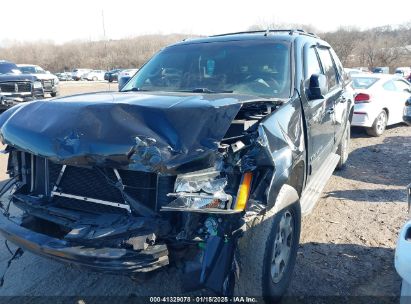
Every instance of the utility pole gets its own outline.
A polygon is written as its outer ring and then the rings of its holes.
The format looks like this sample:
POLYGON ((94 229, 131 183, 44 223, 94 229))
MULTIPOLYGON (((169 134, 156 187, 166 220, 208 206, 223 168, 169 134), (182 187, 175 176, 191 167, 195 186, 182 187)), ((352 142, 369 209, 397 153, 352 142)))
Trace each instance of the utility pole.
MULTIPOLYGON (((107 40, 106 35, 105 22, 104 13, 104 9, 102 9, 102 22, 103 32, 104 46, 105 56, 106 60, 105 60, 107 64, 106 65, 106 70, 108 71, 110 70, 111 60, 109 60, 108 52, 107 47, 107 40)), ((109 91, 110 89, 110 82, 109 84, 109 91)))

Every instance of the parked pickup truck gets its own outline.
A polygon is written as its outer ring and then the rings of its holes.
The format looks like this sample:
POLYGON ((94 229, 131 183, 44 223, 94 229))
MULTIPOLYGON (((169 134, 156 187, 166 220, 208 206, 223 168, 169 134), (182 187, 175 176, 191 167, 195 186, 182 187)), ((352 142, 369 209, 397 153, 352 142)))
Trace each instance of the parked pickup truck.
POLYGON ((57 76, 52 74, 48 71, 45 71, 44 69, 39 66, 30 64, 18 64, 17 66, 19 67, 20 71, 24 74, 31 74, 35 76, 40 81, 41 81, 43 87, 44 93, 50 94, 51 97, 56 97, 59 93, 59 80, 57 76))
POLYGON ((284 293, 291 278, 299 244, 301 216, 310 212, 335 168, 342 168, 347 160, 353 99, 351 91, 347 89, 343 67, 330 45, 316 36, 299 30, 275 31, 228 34, 184 41, 164 48, 139 70, 119 92, 92 93, 35 102, 15 107, 0 115, 0 134, 9 154, 8 172, 11 179, 3 188, 13 205, 22 212, 16 215, 5 212, 0 217, 0 231, 4 237, 22 248, 44 256, 96 270, 133 276, 162 268, 177 260, 184 266, 183 285, 187 290, 206 289, 225 295, 263 296, 268 301, 279 299, 284 293))
POLYGON ((44 92, 43 88, 42 83, 36 76, 32 75, 28 75, 22 74, 18 67, 14 63, 4 60, 0 60, 0 93, 4 96, 4 101, 0 105, 0 110, 4 110, 9 108, 14 105, 21 102, 30 101, 35 99, 44 97, 44 92))

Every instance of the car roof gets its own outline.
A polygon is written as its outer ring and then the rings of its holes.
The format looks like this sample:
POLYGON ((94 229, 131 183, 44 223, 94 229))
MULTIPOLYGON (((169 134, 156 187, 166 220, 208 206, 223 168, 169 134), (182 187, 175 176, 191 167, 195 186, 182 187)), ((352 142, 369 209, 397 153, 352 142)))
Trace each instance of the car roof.
POLYGON ((401 79, 401 77, 396 76, 398 75, 389 74, 371 73, 360 73, 350 76, 353 78, 371 78, 384 79, 388 80, 389 79, 401 79))
POLYGON ((274 41, 278 41, 279 40, 292 42, 295 40, 300 38, 305 39, 314 39, 323 42, 323 44, 328 45, 326 42, 322 41, 319 37, 314 34, 306 32, 302 30, 269 30, 265 31, 253 31, 232 33, 222 34, 212 36, 195 38, 189 38, 177 43, 169 46, 190 44, 201 43, 220 42, 229 41, 244 41, 261 40, 265 40, 270 39, 274 41))
POLYGON ((17 66, 22 67, 27 67, 25 66, 30 67, 36 67, 39 65, 29 64, 17 64, 17 66))

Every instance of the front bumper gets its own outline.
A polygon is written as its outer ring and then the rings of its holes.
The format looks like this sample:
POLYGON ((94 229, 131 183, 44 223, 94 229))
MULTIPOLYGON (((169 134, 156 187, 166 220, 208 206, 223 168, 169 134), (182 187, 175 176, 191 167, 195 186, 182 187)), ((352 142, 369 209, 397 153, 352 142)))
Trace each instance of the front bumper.
POLYGON ((0 216, 0 234, 4 236, 7 240, 24 249, 39 255, 55 259, 59 261, 78 265, 93 270, 106 273, 125 274, 130 274, 138 272, 149 272, 164 266, 168 265, 168 251, 166 245, 155 245, 146 250, 138 251, 122 248, 95 248, 73 245, 66 241, 35 232, 25 228, 7 218, 2 213, 0 216))
POLYGON ((39 98, 43 98, 44 97, 44 93, 43 89, 37 89, 31 92, 14 93, 6 92, 2 92, 2 96, 3 95, 5 100, 10 102, 17 102, 15 103, 22 102, 31 101, 39 98))

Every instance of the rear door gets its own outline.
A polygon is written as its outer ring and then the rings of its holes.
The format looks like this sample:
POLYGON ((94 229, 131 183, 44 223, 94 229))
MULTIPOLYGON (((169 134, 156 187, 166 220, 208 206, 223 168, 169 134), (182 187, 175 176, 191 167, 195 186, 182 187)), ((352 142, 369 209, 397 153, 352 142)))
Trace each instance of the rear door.
MULTIPOLYGON (((313 174, 318 170, 325 159, 331 153, 334 140, 334 128, 333 124, 334 116, 334 103, 333 98, 330 98, 330 92, 328 92, 324 99, 308 100, 307 105, 306 117, 309 135, 309 161, 311 164, 311 173, 313 174)), ((324 74, 327 76, 325 67, 328 65, 321 63, 319 54, 321 50, 314 45, 307 45, 304 49, 304 64, 306 84, 306 88, 308 88, 310 76, 314 74, 324 74)))
POLYGON ((346 100, 343 94, 343 83, 331 54, 331 51, 329 47, 319 47, 318 51, 324 72, 326 76, 328 85, 328 94, 325 96, 328 110, 327 112, 330 123, 331 127, 328 134, 332 134, 330 142, 331 147, 327 147, 329 153, 331 152, 334 145, 342 136, 346 113, 346 100))

